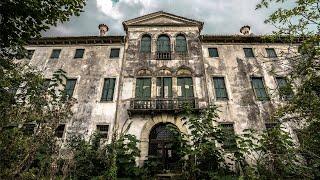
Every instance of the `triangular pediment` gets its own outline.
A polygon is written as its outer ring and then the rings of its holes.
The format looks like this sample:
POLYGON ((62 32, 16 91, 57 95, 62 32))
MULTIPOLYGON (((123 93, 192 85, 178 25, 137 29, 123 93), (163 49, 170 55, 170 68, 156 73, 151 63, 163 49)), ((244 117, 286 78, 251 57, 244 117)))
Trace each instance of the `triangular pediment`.
POLYGON ((182 17, 172 14, 167 13, 162 11, 158 11, 160 12, 157 12, 146 15, 123 22, 124 28, 126 31, 128 27, 133 26, 198 26, 200 31, 202 29, 203 23, 199 21, 194 20, 182 17))

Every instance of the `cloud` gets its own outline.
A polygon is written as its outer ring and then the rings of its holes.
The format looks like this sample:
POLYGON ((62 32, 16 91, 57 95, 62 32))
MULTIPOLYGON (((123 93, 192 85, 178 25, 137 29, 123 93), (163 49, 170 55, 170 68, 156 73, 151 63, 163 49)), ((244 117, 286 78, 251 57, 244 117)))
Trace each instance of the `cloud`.
POLYGON ((234 34, 238 33, 241 26, 246 25, 250 25, 255 34, 262 34, 269 33, 273 30, 272 26, 262 23, 269 13, 270 14, 271 10, 262 10, 256 11, 255 6, 260 0, 88 0, 83 13, 78 17, 72 17, 70 21, 53 28, 42 34, 46 36, 67 36, 90 35, 98 35, 97 25, 101 23, 106 23, 110 28, 109 34, 118 35, 124 35, 122 24, 123 21, 130 19, 160 10, 204 22, 204 28, 202 34, 234 34))

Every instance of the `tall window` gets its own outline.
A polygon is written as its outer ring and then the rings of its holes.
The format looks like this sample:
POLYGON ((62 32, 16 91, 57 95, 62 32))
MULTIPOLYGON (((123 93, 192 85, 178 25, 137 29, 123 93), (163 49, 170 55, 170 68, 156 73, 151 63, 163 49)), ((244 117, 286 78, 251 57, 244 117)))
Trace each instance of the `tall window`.
POLYGON ((220 124, 221 126, 221 128, 224 134, 223 148, 226 150, 234 150, 238 147, 237 146, 235 138, 234 127, 232 123, 224 123, 220 124))
POLYGON ((58 59, 60 55, 61 49, 53 49, 51 54, 50 58, 54 59, 58 59))
POLYGON ((218 51, 217 48, 208 48, 209 56, 210 57, 219 57, 218 51))
POLYGON ((65 92, 68 97, 72 97, 73 96, 74 88, 75 90, 76 79, 67 79, 66 85, 65 88, 65 92))
POLYGON ((175 48, 176 52, 182 52, 180 53, 187 52, 187 46, 186 39, 184 35, 178 35, 176 38, 176 44, 175 48))
POLYGON ((228 98, 228 97, 225 84, 224 77, 214 77, 213 79, 215 91, 216 100, 227 100, 228 98))
POLYGON ((120 50, 120 48, 112 48, 110 54, 110 58, 119 58, 120 50))
POLYGON ((170 77, 158 77, 157 80, 157 97, 163 98, 167 98, 172 97, 172 78, 170 77))
POLYGON ((248 58, 253 57, 254 57, 253 49, 251 48, 243 48, 245 55, 245 57, 250 57, 248 58))
POLYGON ((276 79, 278 87, 280 98, 285 100, 289 100, 293 96, 293 92, 290 85, 288 83, 286 78, 284 77, 276 77, 276 79))
POLYGON ((269 100, 269 98, 266 92, 263 81, 262 77, 251 77, 251 81, 252 85, 253 88, 257 99, 261 101, 268 100, 269 100))
POLYGON ((136 98, 147 99, 151 97, 151 78, 137 78, 136 81, 136 85, 135 96, 136 98))
POLYGON ((141 43, 140 52, 149 53, 151 52, 151 39, 150 35, 143 35, 142 40, 141 38, 141 43))
POLYGON ((101 101, 112 101, 113 99, 115 84, 116 79, 114 78, 106 78, 104 81, 103 91, 101 99, 101 101))
POLYGON ((166 35, 162 35, 158 37, 157 44, 157 51, 160 52, 169 52, 171 51, 170 44, 170 38, 166 35))
POLYGON ((178 92, 178 96, 182 98, 185 98, 194 97, 193 90, 193 85, 192 78, 190 77, 179 77, 177 78, 178 92))
POLYGON ((274 48, 266 48, 266 50, 268 58, 276 58, 277 56, 277 55, 274 48))
POLYGON ((83 55, 85 50, 83 49, 76 49, 75 55, 74 58, 83 58, 83 55))

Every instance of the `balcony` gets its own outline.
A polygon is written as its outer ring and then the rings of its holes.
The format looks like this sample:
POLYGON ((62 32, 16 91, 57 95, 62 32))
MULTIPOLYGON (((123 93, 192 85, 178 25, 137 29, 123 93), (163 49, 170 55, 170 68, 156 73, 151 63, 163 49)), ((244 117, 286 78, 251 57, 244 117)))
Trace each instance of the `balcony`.
POLYGON ((196 98, 180 99, 182 98, 172 98, 170 99, 131 99, 130 102, 130 107, 128 110, 129 115, 134 114, 150 114, 166 112, 167 113, 175 113, 180 112, 184 109, 186 108, 190 108, 193 110, 199 110, 198 99, 196 98))
POLYGON ((171 60, 171 52, 156 52, 156 59, 159 60, 171 60))

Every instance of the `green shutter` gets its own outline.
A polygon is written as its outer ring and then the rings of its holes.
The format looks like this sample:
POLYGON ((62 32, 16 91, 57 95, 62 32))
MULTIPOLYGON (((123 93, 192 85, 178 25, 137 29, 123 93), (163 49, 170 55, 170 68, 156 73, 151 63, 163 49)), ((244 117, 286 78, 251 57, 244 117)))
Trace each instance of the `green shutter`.
POLYGON ((67 96, 72 97, 74 90, 76 82, 76 79, 68 79, 66 83, 65 90, 66 95, 69 95, 67 96))
POLYGON ((135 97, 138 98, 142 98, 142 90, 141 92, 142 87, 143 79, 139 78, 137 80, 136 78, 136 82, 135 97))
POLYGON ((143 97, 146 98, 150 98, 151 96, 151 78, 144 78, 143 85, 143 97))
POLYGON ((168 97, 172 97, 172 78, 168 77, 164 77, 166 78, 163 78, 164 82, 163 97, 165 96, 164 92, 165 94, 165 87, 168 87, 168 97))
POLYGON ((214 85, 216 97, 217 100, 223 100, 228 99, 227 93, 225 85, 224 78, 222 77, 215 77, 213 78, 214 82, 214 85))
POLYGON ((139 51, 144 52, 151 52, 151 37, 148 35, 144 36, 143 36, 141 40, 141 50, 139 51))
POLYGON ((176 49, 174 49, 178 52, 186 52, 187 50, 187 46, 185 37, 182 35, 178 35, 176 38, 176 49))
POLYGON ((115 79, 113 78, 111 79, 109 79, 108 93, 106 94, 108 94, 107 97, 107 101, 112 101, 113 99, 114 91, 115 83, 115 79))
POLYGON ((193 91, 193 85, 192 78, 191 77, 187 77, 185 78, 185 82, 186 84, 184 85, 188 85, 184 87, 188 87, 190 88, 186 88, 186 96, 184 97, 193 97, 194 96, 193 91))
POLYGON ((252 81, 252 85, 255 91, 256 96, 258 100, 268 100, 268 98, 263 82, 262 78, 256 77, 254 77, 250 80, 252 81))
POLYGON ((159 37, 157 41, 157 51, 160 52, 168 52, 172 51, 170 49, 170 40, 168 36, 164 35, 163 35, 159 37))

